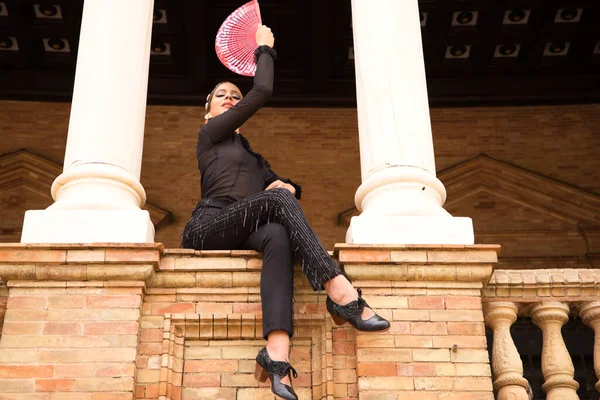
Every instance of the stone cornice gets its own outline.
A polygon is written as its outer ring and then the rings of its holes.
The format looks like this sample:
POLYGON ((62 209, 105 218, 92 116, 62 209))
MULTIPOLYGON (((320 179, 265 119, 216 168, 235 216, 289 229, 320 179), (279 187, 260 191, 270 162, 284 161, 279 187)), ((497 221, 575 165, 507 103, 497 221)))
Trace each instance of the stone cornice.
POLYGON ((542 269, 538 270, 495 270, 484 290, 483 302, 502 301, 529 302, 552 301, 582 301, 598 299, 600 284, 600 270, 594 269, 542 269))
MULTIPOLYGON (((262 265, 262 255, 254 251, 196 251, 184 249, 165 249, 159 244, 95 244, 0 244, 0 280, 11 286, 24 284, 17 281, 38 282, 84 282, 131 281, 143 282, 150 288, 227 288, 258 287, 262 265)), ((468 283, 481 287, 489 278, 492 272, 492 265, 496 262, 499 246, 482 245, 476 246, 361 246, 342 244, 336 246, 336 252, 346 272, 351 278, 389 286, 394 282, 446 282, 450 284, 468 283)), ((307 283, 297 278, 296 284, 302 287, 307 283)))
POLYGON ((26 250, 104 250, 108 249, 113 250, 139 250, 154 249, 159 250, 161 255, 164 253, 173 252, 173 250, 165 250, 162 243, 0 243, 0 251, 7 250, 23 251, 26 250))
POLYGON ((499 245, 399 245, 395 246, 383 245, 369 245, 337 244, 334 251, 343 266, 346 273, 354 279, 373 281, 409 281, 440 282, 466 282, 483 284, 487 282, 492 273, 493 266, 497 261, 497 254, 500 249, 499 245))
POLYGON ((433 251, 467 251, 482 250, 493 251, 497 253, 501 250, 501 245, 491 244, 459 245, 414 244, 398 244, 390 245, 368 244, 335 243, 333 254, 337 256, 341 251, 358 250, 365 251, 386 250, 390 251, 394 250, 401 251, 405 250, 414 251, 418 250, 433 251))
POLYGON ((100 281, 147 281, 158 267, 163 249, 162 244, 99 244, 0 244, 0 280, 7 282, 8 286, 22 285, 18 281, 50 281, 56 282, 75 281, 81 282, 100 281))
POLYGON ((468 282, 485 284, 492 273, 492 265, 455 265, 451 264, 447 265, 385 265, 359 264, 346 264, 344 267, 345 272, 353 279, 357 280, 376 281, 409 281, 432 282, 468 282))

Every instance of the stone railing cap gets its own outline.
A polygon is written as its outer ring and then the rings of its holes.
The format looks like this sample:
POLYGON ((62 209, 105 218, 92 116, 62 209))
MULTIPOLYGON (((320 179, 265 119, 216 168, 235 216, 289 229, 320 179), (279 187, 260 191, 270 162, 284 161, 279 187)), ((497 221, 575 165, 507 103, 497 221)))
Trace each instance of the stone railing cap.
POLYGON ((113 249, 156 249, 161 251, 161 254, 164 250, 164 247, 162 243, 72 243, 74 244, 66 243, 0 243, 0 250, 23 250, 32 249, 41 250, 45 249, 58 250, 88 250, 113 249))
POLYGON ((392 245, 386 244, 363 244, 341 243, 336 243, 334 247, 334 255, 336 255, 343 250, 362 250, 366 251, 371 250, 431 250, 435 249, 440 250, 492 250, 500 253, 501 246, 497 244, 485 244, 463 245, 416 244, 396 244, 392 245))

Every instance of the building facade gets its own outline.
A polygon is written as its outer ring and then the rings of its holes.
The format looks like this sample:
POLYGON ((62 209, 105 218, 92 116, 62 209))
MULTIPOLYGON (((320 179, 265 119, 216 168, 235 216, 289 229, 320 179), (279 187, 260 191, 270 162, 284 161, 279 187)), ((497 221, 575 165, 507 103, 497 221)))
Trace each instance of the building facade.
MULTIPOLYGON (((314 108, 265 108, 244 126, 255 148, 263 153, 280 175, 291 177, 304 185, 303 207, 321 239, 374 308, 393 323, 386 334, 367 334, 334 325, 326 311, 324 293, 313 292, 297 270, 295 305, 296 330, 290 361, 300 373, 294 385, 302 399, 529 399, 530 383, 536 398, 569 399, 597 397, 600 340, 587 340, 600 329, 597 268, 600 257, 599 108, 598 104, 428 109, 416 2, 385 1, 385 14, 354 0, 353 20, 358 97, 358 109, 314 108), (590 346, 582 352, 584 363, 574 362, 572 346, 564 340, 560 328, 575 321, 590 346), (517 318, 541 329, 532 354, 510 332, 517 318), (406 38, 400 53, 385 52, 385 42, 370 40, 375 34, 406 38), (524 371, 522 357, 538 359, 537 372, 524 371), (410 54, 415 63, 399 72, 391 66, 403 65, 401 55, 410 54), (596 375, 576 372, 593 364, 596 375), (370 61, 382 54, 379 65, 370 61)), ((204 113, 201 107, 145 106, 152 2, 138 1, 119 4, 109 11, 118 21, 109 34, 129 40, 118 49, 94 38, 103 31, 100 2, 90 1, 83 15, 79 55, 73 104, 1 101, 0 215, 0 305, 0 399, 271 399, 270 388, 253 380, 254 358, 262 343, 259 287, 261 255, 246 251, 192 251, 178 248, 181 231, 200 194, 194 155, 196 135, 204 113), (100 53, 107 61, 125 60, 128 68, 116 71, 97 61, 100 53), (127 18, 138 18, 132 30, 127 18)))

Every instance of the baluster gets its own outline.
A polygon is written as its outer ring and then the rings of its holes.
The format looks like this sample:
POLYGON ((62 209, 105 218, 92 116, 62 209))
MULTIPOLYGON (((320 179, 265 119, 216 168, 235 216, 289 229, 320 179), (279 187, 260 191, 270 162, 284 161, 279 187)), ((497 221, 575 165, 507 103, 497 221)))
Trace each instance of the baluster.
MULTIPOLYGON (((582 303, 580 307, 580 316, 585 324, 591 327, 594 331, 594 348, 593 352, 594 356, 594 370, 597 378, 600 379, 600 301, 593 301, 582 303)), ((595 384, 596 391, 600 391, 600 381, 595 384)))
POLYGON ((527 380, 523 377, 523 365, 511 335, 510 328, 517 318, 518 307, 513 302, 493 302, 486 305, 484 309, 485 324, 493 330, 492 369, 495 380, 493 384, 494 389, 497 393, 497 400, 528 400, 529 397, 526 391, 528 384, 527 380))
POLYGON ((563 339, 561 331, 562 326, 569 320, 569 305, 559 302, 543 302, 532 306, 532 316, 533 322, 543 331, 542 368, 542 372, 546 382, 541 386, 547 395, 546 400, 580 400, 576 392, 580 385, 573 379, 574 375, 574 366, 563 339))

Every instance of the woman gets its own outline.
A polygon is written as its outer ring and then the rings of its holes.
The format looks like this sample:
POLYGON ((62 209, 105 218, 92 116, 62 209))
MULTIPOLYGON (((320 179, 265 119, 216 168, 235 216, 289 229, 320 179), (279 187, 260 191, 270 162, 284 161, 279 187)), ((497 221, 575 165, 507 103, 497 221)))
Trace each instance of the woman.
POLYGON ((301 196, 301 187, 290 180, 281 178, 273 172, 264 158, 251 150, 247 140, 239 133, 239 127, 263 105, 272 93, 274 69, 273 62, 276 57, 273 34, 269 28, 260 25, 256 34, 257 48, 255 52, 257 69, 252 90, 244 98, 236 86, 228 82, 219 83, 207 97, 205 123, 198 136, 197 156, 201 177, 202 197, 184 230, 182 246, 199 250, 238 249, 254 249, 264 254, 260 288, 263 314, 263 334, 268 343, 257 355, 256 378, 263 382, 270 378, 273 393, 285 399, 298 399, 291 385, 290 375, 297 373, 286 360, 289 352, 289 341, 293 334, 293 259, 299 260, 313 290, 325 289, 329 295, 325 304, 337 324, 350 322, 356 329, 366 331, 380 331, 389 329, 389 322, 373 312, 362 298, 360 290, 354 289, 322 246, 307 222, 297 201, 301 196))

